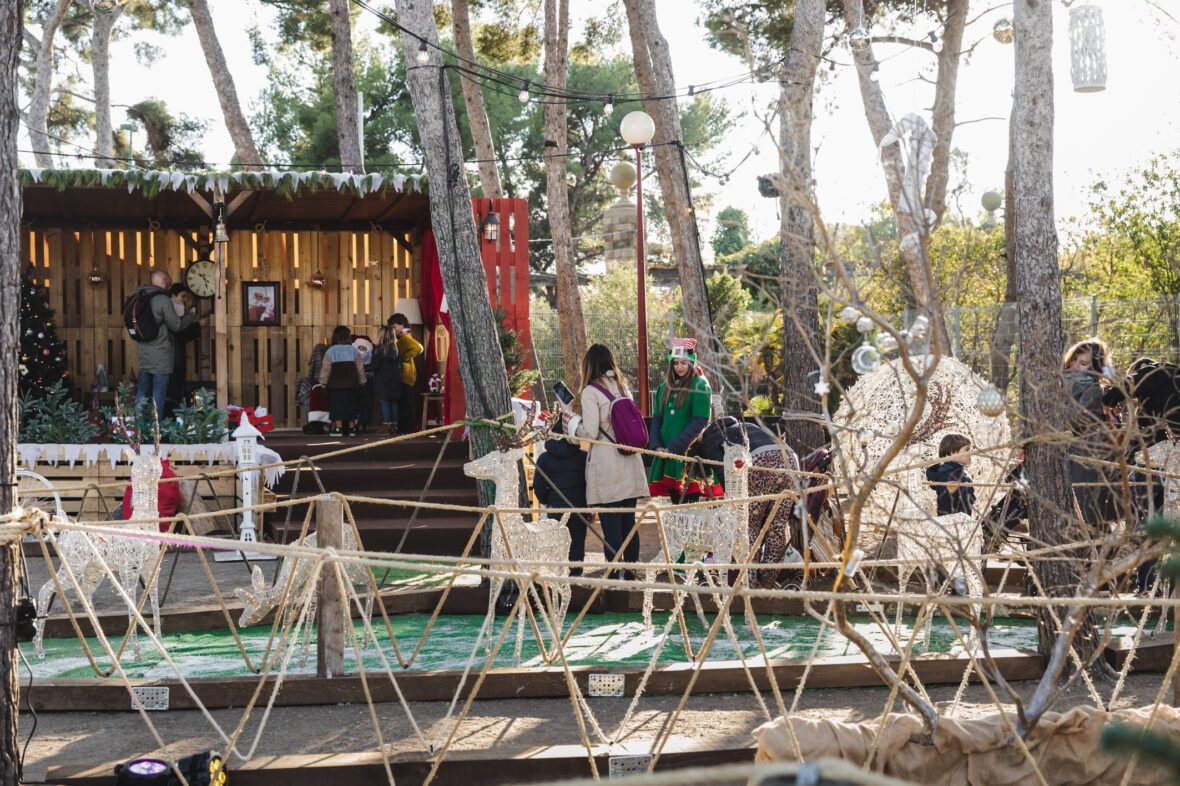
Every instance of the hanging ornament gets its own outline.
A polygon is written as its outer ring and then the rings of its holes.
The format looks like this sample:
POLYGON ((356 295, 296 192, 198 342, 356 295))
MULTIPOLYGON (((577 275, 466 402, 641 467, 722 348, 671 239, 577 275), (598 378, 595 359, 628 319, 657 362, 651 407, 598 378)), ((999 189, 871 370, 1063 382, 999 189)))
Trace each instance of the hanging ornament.
POLYGON ((978 393, 977 402, 977 407, 981 414, 987 417, 992 418, 997 417, 1005 412, 1006 407, 1006 403, 1003 396, 994 385, 989 385, 978 393))
POLYGON ((874 329, 875 325, 872 319, 867 316, 861 316, 856 323, 857 330, 862 334, 868 334, 874 329))
POLYGON ((1069 29, 1071 64, 1071 77, 1075 91, 1086 93, 1105 90, 1107 71, 1105 48, 1105 29, 1101 9, 1093 5, 1071 7, 1069 29))
POLYGON ((859 310, 852 306, 846 306, 840 313, 840 319, 847 324, 853 324, 859 317, 859 310))
POLYGON ((325 276, 320 272, 318 271, 308 282, 309 286, 318 289, 323 289, 326 285, 327 281, 325 276))
POLYGON ((862 28, 857 27, 848 34, 848 44, 850 49, 855 52, 861 52, 867 50, 870 44, 870 39, 866 30, 862 28))
POLYGON ((993 38, 998 42, 1002 44, 1011 44, 1014 39, 1014 26, 1012 20, 1007 18, 1000 18, 993 26, 993 38))
POLYGON ((50 350, 47 348, 45 349, 44 349, 42 353, 44 356, 48 356, 50 354, 50 350))
POLYGON ((38 333, 37 336, 38 339, 44 339, 44 333, 38 333))
POLYGON ((929 326, 929 319, 924 315, 918 315, 910 326, 909 331, 914 340, 921 341, 926 337, 929 326))
POLYGON ((854 350, 851 361, 852 369, 858 374, 863 375, 872 373, 876 371, 880 368, 881 360, 880 352, 874 347, 866 341, 854 350))
POLYGON ((117 0, 93 0, 93 7, 95 11, 108 14, 113 12, 118 5, 117 0))
POLYGON ((878 336, 877 343, 878 349, 883 353, 890 353, 896 351, 898 347, 898 343, 894 337, 887 333, 883 333, 878 336))

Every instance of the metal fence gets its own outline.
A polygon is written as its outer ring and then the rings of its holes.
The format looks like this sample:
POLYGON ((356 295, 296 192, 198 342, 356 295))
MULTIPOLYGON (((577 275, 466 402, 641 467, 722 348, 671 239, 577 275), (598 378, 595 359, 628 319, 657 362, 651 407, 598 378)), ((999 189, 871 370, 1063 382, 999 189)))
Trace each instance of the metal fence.
MULTIPOLYGON (((1062 320, 1066 346, 1093 335, 1103 339, 1111 350, 1111 362, 1120 373, 1138 357, 1149 356, 1161 360, 1180 361, 1180 298, 1161 297, 1135 300, 1105 300, 1095 296, 1063 299, 1062 320)), ((948 308, 945 314, 955 356, 985 378, 990 378, 992 370, 992 342, 1001 320, 1010 320, 1013 328, 1018 315, 1012 303, 983 306, 948 308)), ((584 317, 589 343, 604 343, 612 348, 622 371, 633 381, 637 374, 637 329, 632 312, 622 308, 612 313, 586 313, 584 317)), ((557 311, 539 307, 534 300, 531 317, 534 365, 541 370, 546 386, 565 377, 557 311)), ((674 312, 648 314, 650 390, 657 389, 665 369, 668 339, 682 329, 674 312)), ((1014 340, 1009 357, 1014 372, 1019 368, 1019 338, 1014 340)), ((897 316, 897 325, 908 326, 915 315, 911 310, 897 316)))

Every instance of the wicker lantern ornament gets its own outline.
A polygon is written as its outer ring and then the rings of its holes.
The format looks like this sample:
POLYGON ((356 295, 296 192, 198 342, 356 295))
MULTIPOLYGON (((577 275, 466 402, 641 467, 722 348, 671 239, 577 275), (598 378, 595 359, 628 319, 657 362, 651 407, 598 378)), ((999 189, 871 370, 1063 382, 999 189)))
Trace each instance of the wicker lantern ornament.
POLYGON ((980 413, 986 417, 992 418, 997 417, 1004 413, 1006 407, 1004 397, 994 385, 989 385, 981 390, 977 398, 977 407, 980 413))
POLYGON ((1084 93, 1104 91, 1107 74, 1104 21, 1101 9, 1094 5, 1082 5, 1070 9, 1069 33, 1071 62, 1071 77, 1075 91, 1084 93))
POLYGON ((866 341, 859 346, 852 354, 851 362, 852 370, 861 375, 870 374, 878 370, 881 364, 881 354, 878 349, 866 341))

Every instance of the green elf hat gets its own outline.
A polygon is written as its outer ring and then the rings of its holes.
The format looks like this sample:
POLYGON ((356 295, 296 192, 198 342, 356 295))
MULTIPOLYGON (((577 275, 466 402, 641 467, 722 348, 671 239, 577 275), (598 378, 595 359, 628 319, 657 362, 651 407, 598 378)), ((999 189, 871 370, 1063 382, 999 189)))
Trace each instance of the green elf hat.
POLYGON ((671 362, 677 359, 689 361, 692 365, 696 365, 697 359, 695 348, 697 343, 695 339, 687 338, 673 338, 671 342, 670 352, 668 356, 668 361, 671 362))

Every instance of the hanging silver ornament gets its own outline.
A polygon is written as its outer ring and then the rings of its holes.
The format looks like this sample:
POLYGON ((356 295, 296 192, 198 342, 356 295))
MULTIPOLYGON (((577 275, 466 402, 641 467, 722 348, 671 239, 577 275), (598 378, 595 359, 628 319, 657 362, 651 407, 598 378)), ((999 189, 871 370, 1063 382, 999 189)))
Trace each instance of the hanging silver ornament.
POLYGON ((926 337, 929 326, 929 319, 924 315, 918 315, 914 320, 909 329, 910 334, 915 340, 920 341, 926 337))
POLYGON ((863 375, 872 373, 876 371, 880 368, 881 360, 880 352, 873 346, 866 341, 854 350, 851 361, 852 369, 858 374, 863 375))
POLYGON ((898 348, 898 343, 892 335, 887 333, 882 333, 878 336, 877 343, 878 349, 883 353, 890 353, 896 351, 898 348))
POLYGON ((978 393, 977 402, 977 407, 981 414, 987 417, 992 418, 997 417, 1005 412, 1006 408, 1006 403, 1003 396, 994 385, 989 385, 978 393))
POLYGON ((872 319, 866 316, 862 316, 856 321, 857 330, 863 334, 868 334, 874 329, 875 325, 872 319))
POLYGON ((117 6, 117 0, 93 0, 93 7, 95 11, 111 14, 117 6))
POLYGON ((862 427, 858 432, 858 440, 861 445, 869 445, 877 436, 877 432, 867 427, 862 427))
POLYGON ((993 26, 993 38, 998 42, 1002 44, 1011 44, 1014 39, 1014 26, 1012 20, 1005 18, 1000 18, 993 26))
POLYGON ((860 314, 859 310, 852 306, 847 306, 840 311, 840 319, 845 323, 850 324, 856 322, 860 314))
POLYGON ((859 27, 852 30, 848 35, 848 44, 850 49, 855 52, 861 52, 867 50, 870 44, 869 34, 862 28, 859 27))

